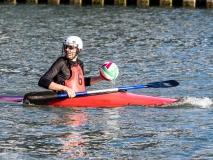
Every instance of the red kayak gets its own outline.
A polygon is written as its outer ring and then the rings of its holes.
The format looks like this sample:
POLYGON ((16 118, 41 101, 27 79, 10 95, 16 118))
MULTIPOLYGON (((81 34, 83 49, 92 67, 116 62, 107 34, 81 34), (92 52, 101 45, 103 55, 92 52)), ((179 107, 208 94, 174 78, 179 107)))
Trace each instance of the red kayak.
MULTIPOLYGON (((99 108, 103 107, 106 108, 119 107, 130 106, 134 105, 152 107, 165 105, 169 105, 174 103, 180 101, 180 99, 172 98, 157 97, 144 95, 135 94, 127 92, 118 92, 114 93, 111 93, 95 95, 91 95, 83 96, 72 98, 64 98, 44 99, 36 100, 32 102, 32 100, 24 100, 24 104, 41 105, 51 106, 72 107, 92 107, 99 108)), ((22 102, 23 98, 23 96, 0 96, 0 100, 12 102, 22 102)), ((56 94, 55 93, 47 91, 50 93, 56 94)), ((35 92, 38 93, 42 93, 40 92, 35 92)))
POLYGON ((46 92, 39 92, 29 93, 29 95, 25 95, 24 102, 23 100, 24 104, 44 105, 51 106, 72 107, 92 107, 99 108, 103 107, 106 108, 119 107, 135 105, 142 106, 150 106, 150 107, 166 105, 172 104, 176 102, 180 101, 180 99, 170 98, 157 97, 144 95, 135 94, 127 92, 120 92, 110 93, 81 96, 73 98, 50 98, 51 96, 50 97, 51 93, 54 97, 55 92, 46 91, 46 92), (49 99, 42 97, 42 94, 43 93, 43 95, 48 95, 49 99))
POLYGON ((170 105, 176 102, 180 101, 180 99, 172 98, 157 97, 144 95, 135 94, 127 92, 125 90, 144 88, 163 88, 174 87, 180 84, 174 80, 169 80, 167 81, 155 82, 149 83, 146 85, 142 85, 126 87, 121 87, 109 89, 92 91, 76 92, 76 98, 66 98, 69 96, 66 94, 56 94, 55 92, 51 91, 33 92, 25 94, 25 97, 19 96, 0 96, 0 99, 12 102, 19 102, 23 100, 23 104, 32 105, 58 106, 65 107, 92 107, 99 108, 103 107, 105 108, 120 107, 133 105, 142 106, 148 106, 153 107, 157 106, 170 105))

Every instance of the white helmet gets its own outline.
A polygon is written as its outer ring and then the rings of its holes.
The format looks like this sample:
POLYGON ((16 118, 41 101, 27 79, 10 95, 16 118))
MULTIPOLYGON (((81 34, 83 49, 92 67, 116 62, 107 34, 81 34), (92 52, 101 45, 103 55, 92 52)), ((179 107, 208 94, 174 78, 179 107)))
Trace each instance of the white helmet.
POLYGON ((78 48, 80 51, 83 49, 83 43, 81 39, 77 36, 70 36, 66 38, 63 44, 64 46, 67 45, 71 45, 78 48))

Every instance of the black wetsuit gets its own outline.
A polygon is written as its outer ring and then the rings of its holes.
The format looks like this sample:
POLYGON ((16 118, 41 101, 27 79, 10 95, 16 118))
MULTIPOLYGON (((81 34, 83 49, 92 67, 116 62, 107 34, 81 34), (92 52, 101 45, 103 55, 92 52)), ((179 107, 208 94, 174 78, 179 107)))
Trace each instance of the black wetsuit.
MULTIPOLYGON (((72 75, 70 68, 72 66, 76 66, 79 64, 82 69, 82 70, 84 74, 84 66, 83 61, 79 60, 78 58, 76 62, 73 62, 68 59, 69 58, 64 57, 59 57, 53 64, 50 68, 40 79, 38 83, 38 85, 47 89, 48 89, 51 82, 54 82, 58 84, 64 85, 66 80, 70 79, 70 78, 72 75)), ((91 77, 85 77, 85 86, 90 86, 90 81, 91 77)))

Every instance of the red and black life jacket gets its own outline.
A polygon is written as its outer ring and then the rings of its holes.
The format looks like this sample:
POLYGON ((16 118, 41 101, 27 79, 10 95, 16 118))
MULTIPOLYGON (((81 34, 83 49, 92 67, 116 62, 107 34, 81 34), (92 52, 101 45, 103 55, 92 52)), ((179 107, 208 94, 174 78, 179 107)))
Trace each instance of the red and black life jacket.
POLYGON ((83 72, 79 64, 76 66, 74 66, 70 67, 72 74, 73 75, 69 78, 71 79, 65 80, 65 86, 66 86, 73 89, 76 92, 82 92, 86 90, 84 76, 83 72))

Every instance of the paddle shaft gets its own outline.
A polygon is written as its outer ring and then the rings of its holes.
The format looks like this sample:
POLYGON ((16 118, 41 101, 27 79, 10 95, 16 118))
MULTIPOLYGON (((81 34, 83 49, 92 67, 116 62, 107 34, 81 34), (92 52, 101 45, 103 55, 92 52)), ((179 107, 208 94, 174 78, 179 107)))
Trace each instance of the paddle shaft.
MULTIPOLYGON (((80 96, 92 94, 97 94, 104 93, 115 92, 127 90, 139 89, 146 88, 165 88, 174 87, 180 84, 177 81, 173 80, 169 80, 167 81, 153 82, 149 83, 146 85, 140 85, 132 86, 124 87, 126 86, 115 88, 107 89, 91 91, 78 92, 74 93, 77 95, 75 96, 80 96)), ((66 94, 58 94, 59 98, 66 98, 69 96, 66 94)))

